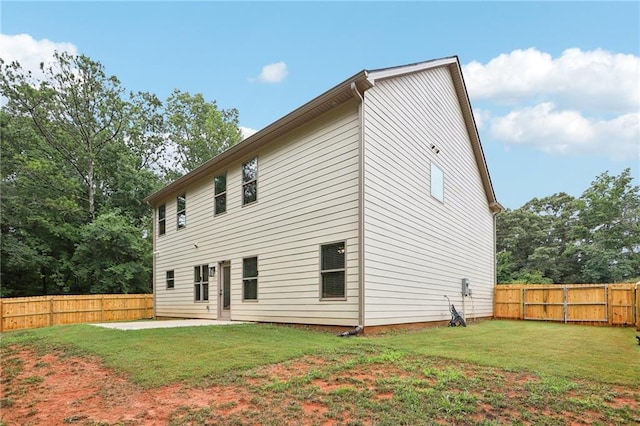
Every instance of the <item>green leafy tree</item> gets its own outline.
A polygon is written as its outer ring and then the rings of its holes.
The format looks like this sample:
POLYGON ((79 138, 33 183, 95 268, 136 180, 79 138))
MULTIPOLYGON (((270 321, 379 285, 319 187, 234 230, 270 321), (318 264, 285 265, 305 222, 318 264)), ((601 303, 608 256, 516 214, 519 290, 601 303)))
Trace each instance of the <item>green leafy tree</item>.
POLYGON ((630 169, 626 169, 618 176, 611 176, 606 172, 598 176, 580 198, 580 208, 579 219, 574 232, 578 241, 573 250, 574 254, 579 260, 582 275, 586 282, 607 282, 622 281, 638 275, 640 268, 640 187, 633 185, 630 169))
POLYGON ((70 288, 74 281, 69 259, 72 254, 79 227, 87 220, 77 200, 83 192, 74 175, 60 165, 61 160, 53 153, 47 153, 45 145, 27 118, 13 118, 0 111, 1 167, 2 171, 0 185, 1 231, 0 248, 2 264, 0 294, 4 296, 16 296, 60 293, 70 288))
POLYGON ((151 291, 151 245, 150 238, 145 238, 141 235, 140 228, 131 224, 127 217, 123 216, 117 209, 98 216, 94 222, 86 224, 80 231, 80 235, 72 261, 76 266, 76 276, 89 287, 87 292, 94 293, 146 293, 151 291))
POLYGON ((540 271, 544 276, 549 278, 556 283, 574 282, 579 273, 579 267, 576 258, 570 255, 568 249, 574 245, 575 241, 572 232, 578 218, 579 204, 575 198, 565 193, 560 193, 540 199, 534 198, 522 207, 538 217, 539 233, 538 245, 528 254, 525 271, 540 271))
POLYGON ((7 109, 11 115, 28 117, 32 120, 34 127, 51 151, 55 152, 72 169, 83 184, 86 193, 85 204, 88 220, 93 222, 96 212, 96 192, 99 186, 97 170, 100 155, 113 144, 120 142, 126 118, 125 103, 122 99, 123 91, 116 76, 107 76, 102 65, 83 55, 78 56, 55 52, 54 61, 51 65, 40 64, 45 78, 35 81, 30 71, 24 70, 18 62, 7 64, 0 59, 0 88, 2 95, 8 99, 7 109))
POLYGON ((519 209, 506 211, 497 218, 498 283, 534 281, 561 283, 583 282, 594 283, 625 281, 638 276, 640 271, 640 188, 633 185, 630 170, 626 169, 618 176, 611 176, 606 172, 596 178, 588 189, 578 199, 563 193, 540 199, 534 198, 519 209))
POLYGON ((17 63, 6 64, 1 59, 0 94, 8 100, 2 115, 2 242, 2 294, 15 296, 68 293, 80 294, 101 289, 128 291, 132 289, 148 290, 151 246, 143 236, 151 234, 151 209, 142 202, 146 196, 159 188, 161 180, 157 173, 164 143, 163 104, 148 92, 126 95, 117 78, 107 76, 101 64, 86 57, 56 53, 52 65, 41 66, 45 78, 37 80, 17 63), (113 218, 114 213, 128 225, 119 228, 120 232, 130 232, 131 253, 124 257, 122 248, 114 246, 111 254, 105 249, 90 262, 94 273, 88 273, 85 261, 86 238, 91 235, 88 226, 102 217, 113 218), (100 265, 116 279, 107 288, 97 275, 100 265), (114 265, 114 259, 124 262, 118 269, 114 265))
POLYGON ((165 133, 168 140, 172 145, 172 160, 166 165, 165 170, 170 178, 174 178, 192 170, 241 141, 242 137, 238 124, 238 111, 234 109, 218 109, 216 102, 207 102, 201 94, 192 95, 187 92, 175 90, 167 100, 165 107, 165 133))

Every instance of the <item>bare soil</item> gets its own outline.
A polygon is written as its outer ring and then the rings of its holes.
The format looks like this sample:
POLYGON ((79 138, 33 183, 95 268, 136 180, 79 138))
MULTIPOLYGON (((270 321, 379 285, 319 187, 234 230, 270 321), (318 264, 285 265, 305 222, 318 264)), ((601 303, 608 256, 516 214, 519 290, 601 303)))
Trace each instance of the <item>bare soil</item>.
MULTIPOLYGON (((372 365, 367 368, 355 368, 347 374, 343 371, 320 375, 301 388, 309 395, 296 395, 284 385, 317 371, 326 371, 328 361, 319 357, 306 357, 284 363, 257 368, 228 383, 199 387, 175 384, 159 388, 147 389, 135 384, 102 365, 98 360, 85 357, 69 357, 61 353, 39 356, 30 350, 21 349, 1 361, 0 425, 95 425, 275 424, 327 425, 350 424, 376 424, 376 416, 353 419, 353 412, 343 411, 338 414, 328 401, 331 395, 345 394, 348 401, 349 392, 369 391, 370 399, 379 403, 390 403, 394 396, 394 390, 378 385, 382 379, 409 377, 409 373, 388 363, 372 365), (261 411, 271 411, 266 417, 261 411)), ((480 403, 464 424, 476 424, 489 421, 493 424, 536 424, 523 419, 521 405, 480 403)), ((580 413, 568 412, 552 424, 614 424, 600 411, 585 410, 580 413)), ((637 412, 639 397, 638 390, 617 387, 609 405, 613 408, 620 407, 637 412)), ((519 385, 536 378, 522 373, 507 373, 507 383, 513 383, 515 387, 511 390, 486 388, 486 393, 502 392, 514 401, 528 397, 519 385)), ((460 424, 437 417, 424 424, 460 424)))

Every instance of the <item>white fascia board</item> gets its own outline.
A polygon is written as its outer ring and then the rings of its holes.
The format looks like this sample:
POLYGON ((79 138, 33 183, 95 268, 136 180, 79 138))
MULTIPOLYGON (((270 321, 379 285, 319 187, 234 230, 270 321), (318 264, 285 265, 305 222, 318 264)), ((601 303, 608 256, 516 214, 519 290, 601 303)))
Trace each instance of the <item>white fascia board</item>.
POLYGON ((368 72, 368 79, 373 85, 377 79, 378 80, 394 77, 401 75, 417 72, 442 66, 446 65, 457 64, 457 57, 449 57, 430 61, 428 61, 410 65, 388 68, 377 70, 372 70, 368 72))

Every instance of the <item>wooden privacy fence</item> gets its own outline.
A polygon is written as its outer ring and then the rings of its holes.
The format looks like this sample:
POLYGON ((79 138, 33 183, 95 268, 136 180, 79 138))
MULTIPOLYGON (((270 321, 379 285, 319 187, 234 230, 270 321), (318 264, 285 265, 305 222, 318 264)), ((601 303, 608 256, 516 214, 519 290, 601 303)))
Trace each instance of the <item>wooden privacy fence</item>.
POLYGON ((64 324, 134 320, 153 317, 153 294, 110 294, 108 295, 81 295, 45 296, 14 298, 0 298, 0 332, 14 330, 43 327, 64 324))
POLYGON ((627 326, 635 325, 640 327, 640 291, 637 284, 511 284, 495 286, 494 311, 494 318, 584 323, 596 325, 627 326))

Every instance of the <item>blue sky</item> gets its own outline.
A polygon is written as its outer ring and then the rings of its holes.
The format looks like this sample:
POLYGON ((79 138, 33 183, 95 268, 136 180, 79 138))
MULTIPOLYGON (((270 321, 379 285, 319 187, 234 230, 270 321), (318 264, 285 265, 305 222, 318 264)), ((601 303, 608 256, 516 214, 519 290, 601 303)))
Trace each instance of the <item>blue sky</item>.
POLYGON ((17 2, 4 0, 1 5, 0 58, 19 61, 29 68, 50 57, 53 49, 82 53, 103 64, 109 74, 116 75, 127 90, 152 92, 164 100, 174 89, 203 94, 208 101, 216 100, 220 108, 237 108, 244 131, 258 130, 363 69, 377 69, 455 55, 459 56, 496 195, 505 208, 518 208, 533 197, 545 197, 561 191, 578 197, 596 176, 606 171, 615 176, 629 166, 636 184, 640 184, 640 2, 149 2, 17 2))

